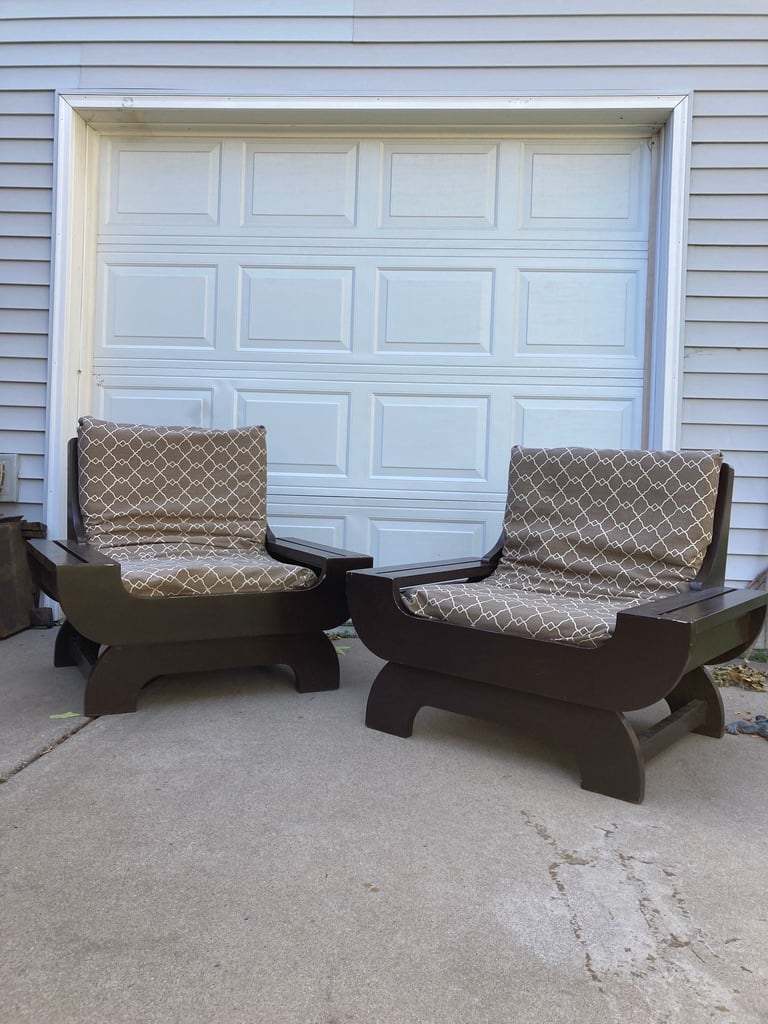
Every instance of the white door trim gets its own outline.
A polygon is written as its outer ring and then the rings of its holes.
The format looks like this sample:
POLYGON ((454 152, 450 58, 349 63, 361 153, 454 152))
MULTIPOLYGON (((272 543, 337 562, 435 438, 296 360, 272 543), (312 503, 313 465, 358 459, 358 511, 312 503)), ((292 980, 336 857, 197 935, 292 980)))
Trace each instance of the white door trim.
POLYGON ((347 123, 444 127, 544 125, 554 128, 587 125, 597 128, 645 125, 662 126, 661 180, 656 231, 656 269, 653 298, 650 441, 654 447, 673 448, 679 443, 689 161, 691 115, 688 95, 656 95, 489 97, 254 97, 101 94, 59 94, 55 167, 53 280, 47 421, 45 518, 52 536, 60 536, 65 527, 66 475, 65 443, 90 394, 91 330, 88 313, 92 285, 89 258, 98 173, 96 155, 99 131, 129 124, 155 130, 159 127, 203 125, 213 130, 221 120, 228 125, 291 124, 317 125, 347 123))
POLYGON ((651 330, 652 359, 651 366, 649 423, 650 445, 663 449, 676 449, 680 444, 681 432, 683 383, 682 378, 686 285, 687 228, 688 222, 692 105, 686 95, 675 105, 661 134, 661 178, 657 196, 655 277, 652 293, 654 315, 651 330))

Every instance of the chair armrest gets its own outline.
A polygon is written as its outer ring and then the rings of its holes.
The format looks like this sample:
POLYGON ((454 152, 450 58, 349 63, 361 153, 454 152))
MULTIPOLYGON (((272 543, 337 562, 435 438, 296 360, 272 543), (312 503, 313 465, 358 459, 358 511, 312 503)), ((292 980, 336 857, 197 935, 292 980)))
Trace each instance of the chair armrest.
POLYGON ((420 565, 400 566, 352 570, 347 575, 347 597, 353 622, 360 637, 373 652, 389 659, 389 654, 382 653, 394 628, 395 635, 405 623, 424 622, 409 610, 402 599, 401 591, 407 587, 437 582, 486 578, 493 570, 493 565, 482 559, 446 561, 420 565), (379 646, 383 639, 384 647, 379 646))
POLYGON ((665 619, 694 625, 706 621, 710 625, 736 617, 768 606, 768 591, 717 587, 694 592, 682 593, 624 610, 619 615, 639 616, 644 618, 665 619))
POLYGON ((30 539, 27 543, 27 548, 31 556, 37 563, 51 567, 78 566, 83 563, 102 564, 119 564, 106 556, 102 552, 88 544, 67 540, 30 539))
POLYGON ((365 569, 373 564, 370 556, 318 544, 296 538, 268 538, 265 545, 270 555, 283 561, 304 565, 320 572, 325 572, 341 567, 345 572, 353 569, 365 569))
POLYGON ((688 650, 687 670, 701 665, 728 660, 741 654, 754 641, 762 627, 768 605, 768 591, 719 587, 677 595, 618 612, 612 643, 621 644, 625 636, 640 630, 647 633, 650 642, 655 634, 651 631, 663 625, 664 630, 673 630, 685 637, 688 650))
POLYGON ((59 602, 60 580, 74 570, 81 571, 86 570, 90 567, 98 568, 102 573, 106 570, 113 569, 113 573, 108 573, 119 583, 121 570, 119 564, 88 544, 67 540, 29 539, 27 543, 27 549, 33 568, 36 584, 50 597, 59 602))
POLYGON ((85 563, 96 565, 115 565, 119 567, 119 563, 97 548, 86 542, 80 542, 70 539, 65 540, 59 540, 55 542, 63 551, 85 563))
POLYGON ((493 564, 483 559, 464 559, 462 560, 450 560, 414 565, 387 566, 360 570, 355 570, 355 575, 377 577, 384 581, 389 581, 393 592, 409 587, 443 581, 471 579, 475 580, 485 578, 493 572, 493 564))

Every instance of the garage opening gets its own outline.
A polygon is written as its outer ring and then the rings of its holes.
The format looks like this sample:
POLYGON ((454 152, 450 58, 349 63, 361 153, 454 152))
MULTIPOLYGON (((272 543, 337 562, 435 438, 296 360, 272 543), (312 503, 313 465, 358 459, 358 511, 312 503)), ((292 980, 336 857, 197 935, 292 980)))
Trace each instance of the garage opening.
POLYGON ((277 532, 373 553, 378 564, 481 554, 499 533, 510 445, 578 444, 622 448, 651 444, 658 427, 654 390, 660 367, 653 326, 662 312, 658 296, 659 126, 548 126, 345 125, 163 126, 114 123, 114 117, 87 131, 91 189, 83 251, 82 308, 89 342, 82 356, 77 410, 117 420, 226 427, 264 422, 269 432, 271 521, 277 532))

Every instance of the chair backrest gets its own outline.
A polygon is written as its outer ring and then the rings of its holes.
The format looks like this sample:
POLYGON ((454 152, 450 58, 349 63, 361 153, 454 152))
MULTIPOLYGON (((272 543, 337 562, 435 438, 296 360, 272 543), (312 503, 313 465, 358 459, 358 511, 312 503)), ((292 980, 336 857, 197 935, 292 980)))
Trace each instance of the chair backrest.
POLYGON ((686 586, 700 571, 712 537, 722 458, 720 452, 702 451, 681 452, 517 447, 512 450, 502 553, 498 570, 505 585, 524 590, 550 591, 585 596, 643 595, 686 586))
MULTIPOLYGON (((79 421, 76 449, 76 491, 85 539, 103 548, 181 542, 224 549, 264 547, 266 528, 266 434, 264 426, 220 430, 190 427, 127 425, 85 417, 79 421)), ((73 532, 78 533, 75 510, 73 532)))

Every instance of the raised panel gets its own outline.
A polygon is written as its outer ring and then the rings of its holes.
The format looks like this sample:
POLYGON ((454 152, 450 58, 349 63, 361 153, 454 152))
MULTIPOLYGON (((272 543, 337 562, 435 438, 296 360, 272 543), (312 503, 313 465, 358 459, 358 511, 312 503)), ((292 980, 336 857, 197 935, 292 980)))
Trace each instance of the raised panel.
POLYGON ((515 443, 532 447, 576 446, 602 448, 625 448, 640 447, 640 432, 642 396, 638 388, 637 396, 612 398, 584 397, 519 398, 515 403, 515 443))
POLYGON ((384 352, 417 352, 433 354, 467 352, 488 354, 492 347, 494 271, 490 269, 380 269, 378 275, 378 299, 377 350, 384 352))
POLYGON ((643 325, 643 309, 638 299, 643 293, 638 271, 588 270, 527 270, 521 271, 518 313, 519 321, 519 353, 530 355, 601 355, 607 358, 630 357, 639 360, 642 355, 643 325))
POLYGON ((98 414, 109 420, 125 423, 142 423, 152 425, 173 425, 210 427, 212 423, 213 393, 210 389, 176 388, 168 384, 146 387, 123 386, 106 383, 96 390, 100 400, 98 414))
POLYGON ((239 347, 243 349, 253 348, 349 350, 351 343, 351 329, 354 288, 354 271, 350 268, 337 267, 317 269, 306 267, 283 268, 274 266, 260 267, 241 267, 241 304, 239 347))
POLYGON ((240 389, 236 397, 236 421, 238 426, 263 425, 267 428, 268 451, 270 472, 276 476, 290 476, 296 478, 323 476, 344 477, 348 474, 349 416, 350 395, 346 393, 330 393, 272 390, 240 389))
POLYGON ((601 143, 533 142, 524 144, 524 167, 521 203, 521 228, 531 231, 556 229, 583 232, 607 231, 633 234, 647 227, 647 157, 645 141, 633 140, 626 143, 605 142, 601 143))
POLYGON ((115 225, 176 226, 215 225, 219 217, 220 144, 209 140, 169 140, 112 141, 109 151, 109 184, 105 222, 115 225))
POLYGON ((285 141, 246 144, 245 205, 242 218, 244 225, 269 225, 353 227, 356 219, 358 148, 351 142, 298 142, 285 141))
POLYGON ((268 501, 268 516, 270 526, 278 538, 296 538, 337 548, 346 548, 347 523, 346 518, 282 511, 283 505, 278 501, 268 501))
POLYGON ((490 396, 445 396, 433 394, 409 395, 374 395, 374 420, 371 477, 424 480, 488 480, 488 428, 490 409, 490 396))
POLYGON ((369 521, 369 536, 368 549, 378 566, 482 556, 489 546, 486 536, 486 523, 482 520, 461 521, 450 518, 431 518, 419 519, 390 516, 374 516, 369 521))
POLYGON ((215 327, 217 272, 214 266, 189 266, 108 264, 104 267, 103 286, 106 293, 103 305, 105 318, 103 341, 105 347, 122 347, 163 348, 172 347, 213 348, 215 344, 215 327))
POLYGON ((496 223, 498 145, 494 143, 408 143, 386 144, 382 147, 381 226, 405 228, 430 227, 454 230, 465 228, 492 229, 496 223))

